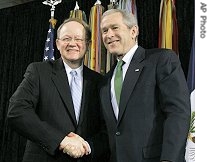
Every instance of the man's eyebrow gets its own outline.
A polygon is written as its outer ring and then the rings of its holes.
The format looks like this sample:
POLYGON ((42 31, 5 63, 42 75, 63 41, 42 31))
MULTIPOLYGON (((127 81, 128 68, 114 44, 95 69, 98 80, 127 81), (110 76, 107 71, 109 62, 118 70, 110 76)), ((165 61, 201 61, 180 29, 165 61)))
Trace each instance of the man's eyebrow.
POLYGON ((102 27, 102 29, 104 29, 109 28, 114 26, 118 26, 118 24, 111 24, 105 27, 102 27))

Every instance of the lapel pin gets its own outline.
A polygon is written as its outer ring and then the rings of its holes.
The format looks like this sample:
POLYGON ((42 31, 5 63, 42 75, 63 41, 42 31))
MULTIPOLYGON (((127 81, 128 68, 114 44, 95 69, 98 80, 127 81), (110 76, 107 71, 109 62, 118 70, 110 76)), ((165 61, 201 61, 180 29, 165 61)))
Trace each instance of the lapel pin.
POLYGON ((140 69, 135 69, 135 72, 138 72, 139 70, 140 69))

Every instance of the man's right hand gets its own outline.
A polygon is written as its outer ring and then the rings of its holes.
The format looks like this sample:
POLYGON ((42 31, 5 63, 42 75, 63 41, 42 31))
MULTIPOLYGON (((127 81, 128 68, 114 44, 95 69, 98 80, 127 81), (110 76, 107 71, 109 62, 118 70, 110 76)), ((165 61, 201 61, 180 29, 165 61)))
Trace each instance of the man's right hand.
POLYGON ((62 149, 64 153, 66 153, 72 157, 77 158, 81 157, 85 154, 87 154, 88 147, 87 144, 83 138, 75 134, 70 135, 70 134, 64 138, 60 144, 59 150, 60 149, 61 151, 62 149))

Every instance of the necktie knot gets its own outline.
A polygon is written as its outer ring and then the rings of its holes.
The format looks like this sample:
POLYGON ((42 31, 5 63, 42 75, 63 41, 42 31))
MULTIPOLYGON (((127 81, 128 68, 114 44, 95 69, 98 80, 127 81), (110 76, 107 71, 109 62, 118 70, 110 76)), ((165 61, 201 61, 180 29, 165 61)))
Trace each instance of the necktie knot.
POLYGON ((73 70, 69 73, 73 76, 71 77, 76 77, 77 76, 77 72, 74 70, 73 70))
POLYGON ((122 65, 123 67, 124 61, 123 60, 119 60, 117 64, 117 70, 122 70, 122 65))

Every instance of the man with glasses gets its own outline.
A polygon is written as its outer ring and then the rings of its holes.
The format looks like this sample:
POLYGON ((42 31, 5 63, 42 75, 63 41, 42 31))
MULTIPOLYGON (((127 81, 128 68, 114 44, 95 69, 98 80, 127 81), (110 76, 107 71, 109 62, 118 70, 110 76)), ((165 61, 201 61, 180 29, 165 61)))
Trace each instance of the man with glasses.
POLYGON ((54 61, 35 63, 30 64, 27 69, 22 82, 13 95, 10 100, 8 115, 8 120, 12 127, 19 133, 28 139, 23 160, 23 161, 52 162, 87 162, 91 161, 102 162, 106 162, 108 144, 105 125, 99 102, 99 84, 102 76, 83 65, 84 56, 90 44, 91 34, 88 26, 85 22, 71 18, 64 21, 57 30, 57 34, 56 45, 61 54, 60 58, 54 61))

